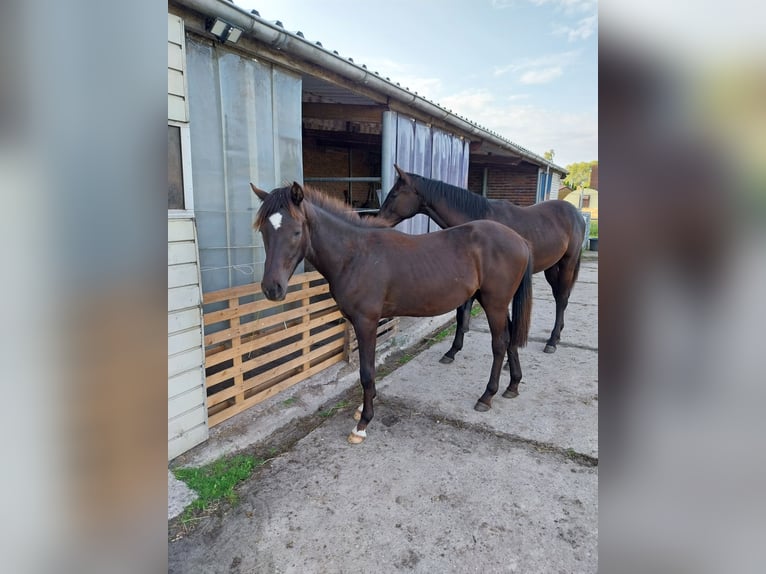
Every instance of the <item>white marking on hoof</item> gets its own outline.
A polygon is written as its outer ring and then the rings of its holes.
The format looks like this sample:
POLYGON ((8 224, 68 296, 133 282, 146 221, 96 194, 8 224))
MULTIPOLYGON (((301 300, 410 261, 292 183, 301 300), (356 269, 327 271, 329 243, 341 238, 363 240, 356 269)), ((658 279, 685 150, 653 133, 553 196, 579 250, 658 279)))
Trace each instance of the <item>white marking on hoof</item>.
POLYGON ((358 444, 364 441, 366 437, 366 430, 357 430, 355 426, 351 433, 348 437, 348 442, 352 444, 358 444))
POLYGON ((282 214, 280 213, 273 213, 268 219, 276 231, 281 226, 282 218, 282 214))
POLYGON ((354 413, 352 418, 356 421, 360 421, 361 419, 361 414, 363 410, 363 405, 360 405, 354 413))

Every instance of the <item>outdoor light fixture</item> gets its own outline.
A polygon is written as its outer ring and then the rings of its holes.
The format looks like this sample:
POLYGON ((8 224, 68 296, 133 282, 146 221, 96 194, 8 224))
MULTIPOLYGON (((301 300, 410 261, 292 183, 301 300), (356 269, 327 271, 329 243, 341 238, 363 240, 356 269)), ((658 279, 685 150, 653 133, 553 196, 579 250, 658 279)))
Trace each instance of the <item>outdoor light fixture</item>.
POLYGON ((233 26, 229 28, 227 36, 227 40, 235 44, 239 39, 241 35, 242 30, 233 26))
POLYGON ((215 18, 208 21, 207 26, 208 31, 217 37, 222 42, 228 41, 234 43, 238 41, 242 33, 242 30, 231 25, 219 18, 215 18))

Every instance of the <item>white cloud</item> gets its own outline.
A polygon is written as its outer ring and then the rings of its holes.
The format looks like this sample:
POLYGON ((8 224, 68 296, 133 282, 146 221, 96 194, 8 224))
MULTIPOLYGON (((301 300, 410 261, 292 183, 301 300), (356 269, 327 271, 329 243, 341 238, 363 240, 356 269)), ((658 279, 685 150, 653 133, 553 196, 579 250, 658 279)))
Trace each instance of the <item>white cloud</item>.
POLYGON ((493 75, 497 77, 513 72, 521 73, 518 78, 521 83, 527 85, 548 83, 563 75, 565 67, 573 63, 579 55, 579 51, 574 50, 532 58, 521 59, 514 61, 509 64, 494 69, 493 75))
POLYGON ((587 39, 596 32, 598 22, 596 13, 579 20, 575 26, 558 25, 554 30, 554 34, 561 35, 566 35, 570 42, 587 39))
POLYGON ((526 72, 521 75, 520 80, 521 84, 543 84, 549 82, 562 75, 563 71, 561 67, 552 67, 538 70, 531 70, 526 72))
POLYGON ((496 132, 515 143, 541 156, 546 150, 553 148, 556 153, 554 161, 561 166, 580 161, 589 161, 598 158, 598 124, 596 111, 581 113, 568 113, 523 103, 524 94, 516 94, 508 97, 498 98, 486 90, 463 92, 440 99, 441 105, 469 118, 480 126, 496 132))

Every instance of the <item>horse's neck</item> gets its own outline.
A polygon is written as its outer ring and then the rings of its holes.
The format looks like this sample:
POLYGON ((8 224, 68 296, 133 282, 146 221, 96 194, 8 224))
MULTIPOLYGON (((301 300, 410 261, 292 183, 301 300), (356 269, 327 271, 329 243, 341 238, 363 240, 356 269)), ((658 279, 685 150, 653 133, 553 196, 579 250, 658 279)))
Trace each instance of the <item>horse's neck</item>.
POLYGON ((456 226, 472 220, 472 218, 449 204, 444 195, 439 195, 433 197, 425 203, 425 207, 424 212, 442 228, 447 228, 456 226))
POLYGON ((338 248, 340 241, 347 245, 352 244, 360 240, 361 234, 358 229, 325 211, 312 205, 307 213, 310 235, 310 245, 305 257, 331 284, 334 279, 334 271, 344 268, 344 262, 351 258, 354 250, 338 248))

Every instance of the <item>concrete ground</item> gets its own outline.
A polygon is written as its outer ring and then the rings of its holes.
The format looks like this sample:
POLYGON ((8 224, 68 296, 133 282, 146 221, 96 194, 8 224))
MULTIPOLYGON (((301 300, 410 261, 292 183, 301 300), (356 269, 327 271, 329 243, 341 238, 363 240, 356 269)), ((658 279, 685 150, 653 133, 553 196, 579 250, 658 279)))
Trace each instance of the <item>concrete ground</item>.
MULTIPOLYGON (((490 336, 483 315, 473 319, 463 350, 451 366, 437 363, 452 339, 438 342, 378 381, 375 417, 363 445, 351 446, 345 440, 353 425, 352 405, 308 428, 299 421, 358 386, 356 373, 347 365, 275 398, 214 428, 209 441, 174 461, 172 465, 200 465, 226 454, 286 437, 290 444, 239 488, 240 504, 203 518, 188 533, 174 520, 169 524, 169 572, 597 572, 598 397, 597 254, 587 252, 566 315, 566 325, 559 348, 553 356, 541 352, 553 323, 553 298, 542 274, 536 275, 531 343, 519 354, 524 375, 518 399, 504 399, 499 392, 489 413, 477 413, 472 407, 486 385, 490 362, 490 336), (291 427, 307 429, 297 436, 289 433, 291 427), (291 395, 298 399, 286 407, 283 402, 291 395)), ((409 339, 400 338, 398 346, 405 346, 451 320, 452 315, 408 324, 409 339)), ((190 496, 169 476, 169 518, 179 512, 190 496)), ((507 370, 501 382, 501 392, 507 384, 507 370)), ((356 402, 362 393, 352 391, 356 402)))

